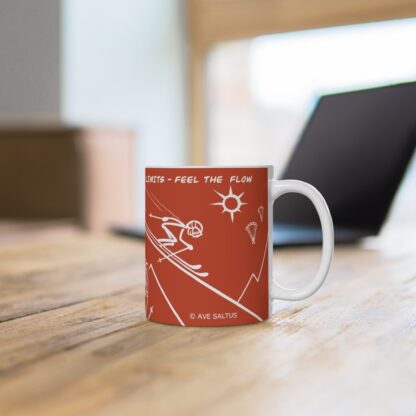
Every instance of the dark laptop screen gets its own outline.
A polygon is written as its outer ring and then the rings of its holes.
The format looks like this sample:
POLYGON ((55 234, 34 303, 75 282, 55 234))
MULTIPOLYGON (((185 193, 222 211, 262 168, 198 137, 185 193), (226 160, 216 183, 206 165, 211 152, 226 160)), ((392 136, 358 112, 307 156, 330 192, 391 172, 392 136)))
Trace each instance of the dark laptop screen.
MULTIPOLYGON (((327 201, 333 217, 334 225, 365 229, 377 232, 383 223, 392 200, 414 150, 416 142, 416 82, 398 85, 324 96, 319 101, 284 172, 282 179, 296 179, 308 182, 320 190, 327 201)), ((293 195, 285 195, 274 205, 274 221, 280 223, 313 225, 320 223, 311 205, 304 197, 293 195)))

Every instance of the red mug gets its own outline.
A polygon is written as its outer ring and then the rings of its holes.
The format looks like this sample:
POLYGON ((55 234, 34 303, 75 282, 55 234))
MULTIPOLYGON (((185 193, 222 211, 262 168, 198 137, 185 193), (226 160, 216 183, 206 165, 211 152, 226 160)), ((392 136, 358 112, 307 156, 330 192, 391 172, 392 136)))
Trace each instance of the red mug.
POLYGON ((149 320, 160 323, 185 326, 226 326, 256 323, 266 320, 271 316, 273 299, 300 300, 312 295, 321 286, 327 275, 333 254, 333 226, 329 210, 321 194, 312 186, 303 182, 291 180, 278 181, 273 179, 273 167, 181 167, 177 168, 149 167, 145 171, 146 189, 146 282, 145 301, 146 315, 149 320), (322 255, 318 272, 306 287, 299 289, 287 289, 275 283, 279 280, 272 276, 272 204, 279 196, 289 192, 301 193, 312 201, 320 218, 323 236, 322 255))

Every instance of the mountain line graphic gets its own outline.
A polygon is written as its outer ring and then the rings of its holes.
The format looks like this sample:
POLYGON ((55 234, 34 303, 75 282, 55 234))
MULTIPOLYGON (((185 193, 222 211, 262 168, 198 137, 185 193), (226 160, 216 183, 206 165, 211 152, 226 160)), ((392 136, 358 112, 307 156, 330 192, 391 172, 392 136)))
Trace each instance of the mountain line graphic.
POLYGON ((251 274, 249 279, 239 298, 238 297, 238 302, 240 302, 242 298, 243 298, 250 284, 253 280, 257 282, 255 283, 259 283, 261 274, 262 274, 263 267, 266 256, 268 244, 267 240, 266 242, 264 252, 260 268, 259 272, 257 274, 253 273, 251 274))
MULTIPOLYGON (((182 320, 170 301, 159 280, 152 264, 150 264, 149 267, 146 267, 146 274, 147 280, 149 277, 149 271, 152 271, 153 276, 161 292, 172 312, 175 316, 181 326, 185 326, 184 322, 182 320)), ((148 319, 150 316, 149 314, 148 319)))

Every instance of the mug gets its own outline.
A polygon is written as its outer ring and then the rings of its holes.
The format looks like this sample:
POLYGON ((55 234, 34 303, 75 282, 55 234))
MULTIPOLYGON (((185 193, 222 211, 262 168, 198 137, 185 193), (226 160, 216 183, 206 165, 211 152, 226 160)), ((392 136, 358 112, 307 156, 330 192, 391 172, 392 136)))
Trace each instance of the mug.
POLYGON ((225 326, 249 324, 266 320, 271 317, 273 300, 299 300, 310 296, 318 290, 326 278, 332 258, 334 241, 332 219, 324 198, 312 185, 296 180, 273 180, 273 166, 255 167, 147 167, 145 173, 145 223, 145 239, 146 275, 145 306, 147 319, 160 323, 184 326, 225 326), (272 273, 272 211, 273 202, 280 196, 290 192, 299 193, 310 199, 319 215, 323 235, 322 254, 319 270, 306 287, 299 289, 288 289, 277 284, 278 280, 272 273))

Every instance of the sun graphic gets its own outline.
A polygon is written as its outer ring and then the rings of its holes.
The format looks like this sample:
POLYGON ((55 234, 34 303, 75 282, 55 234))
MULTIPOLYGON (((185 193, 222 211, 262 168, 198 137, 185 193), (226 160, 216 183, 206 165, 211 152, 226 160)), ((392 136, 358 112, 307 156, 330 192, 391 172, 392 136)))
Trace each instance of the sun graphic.
POLYGON ((210 205, 218 205, 223 207, 222 213, 226 212, 230 214, 231 220, 233 223, 234 219, 234 213, 241 212, 240 207, 247 204, 240 199, 244 194, 244 192, 239 195, 235 195, 232 190, 232 187, 230 186, 228 195, 224 195, 219 192, 214 190, 222 199, 222 201, 216 202, 210 205))

